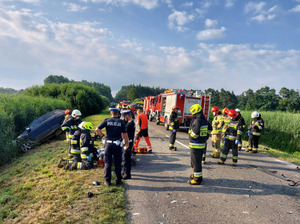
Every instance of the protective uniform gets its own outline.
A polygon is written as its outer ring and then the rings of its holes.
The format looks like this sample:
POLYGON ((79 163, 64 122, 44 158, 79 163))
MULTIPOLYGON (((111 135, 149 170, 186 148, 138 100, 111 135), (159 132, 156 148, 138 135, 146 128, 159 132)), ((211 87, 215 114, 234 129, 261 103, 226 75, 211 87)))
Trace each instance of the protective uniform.
POLYGON ((147 144, 148 152, 152 152, 152 147, 149 139, 148 130, 148 118, 146 114, 140 113, 137 118, 137 119, 139 123, 140 129, 137 134, 134 146, 134 148, 135 152, 138 148, 139 143, 141 139, 141 137, 145 137, 144 138, 147 144))
MULTIPOLYGON (((222 132, 225 132, 226 130, 226 128, 231 119, 230 118, 228 115, 229 110, 226 108, 225 107, 222 111, 222 118, 223 122, 222 127, 222 132)), ((221 149, 222 150, 224 146, 224 142, 222 138, 221 139, 220 145, 221 149)))
POLYGON ((221 112, 220 112, 218 107, 214 106, 211 111, 214 112, 214 117, 212 123, 213 130, 212 131, 212 141, 213 153, 210 155, 214 158, 218 158, 220 157, 221 147, 220 145, 221 141, 221 137, 223 121, 221 112))
POLYGON ((189 177, 191 177, 191 180, 187 182, 192 185, 200 185, 203 179, 202 170, 202 160, 203 154, 206 148, 206 142, 212 129, 212 127, 210 123, 206 120, 204 114, 203 114, 201 105, 198 104, 194 104, 190 109, 190 110, 194 117, 190 124, 189 131, 189 144, 191 156, 191 165, 193 169, 193 174, 189 177))
POLYGON ((240 140, 241 140, 241 136, 243 133, 243 125, 241 121, 237 118, 237 114, 235 110, 231 110, 229 111, 229 115, 231 118, 229 124, 225 127, 222 129, 225 130, 222 134, 222 138, 225 139, 224 147, 222 151, 221 160, 220 158, 219 164, 224 164, 227 158, 230 149, 232 149, 232 164, 235 166, 238 160, 238 151, 237 146, 240 140))
POLYGON ((258 112, 254 111, 251 115, 251 116, 253 119, 251 122, 251 123, 248 128, 248 133, 249 137, 248 142, 248 148, 245 152, 256 153, 258 152, 258 147, 259 139, 261 135, 261 133, 264 127, 264 121, 261 117, 261 116, 258 112))
MULTIPOLYGON (((126 131, 128 135, 129 142, 129 146, 128 148, 123 150, 123 170, 122 168, 123 179, 131 179, 131 158, 133 147, 134 138, 135 130, 135 124, 134 120, 132 120, 127 123, 126 124, 126 131)), ((132 113, 131 111, 127 111, 122 113, 123 116, 127 114, 128 113, 132 113)))
POLYGON ((79 162, 81 161, 80 152, 80 136, 82 132, 82 130, 81 129, 77 129, 74 133, 74 134, 71 140, 70 139, 71 144, 71 148, 70 152, 71 154, 73 159, 79 162))
POLYGON ((100 130, 104 128, 106 128, 106 133, 104 155, 105 168, 104 171, 104 177, 106 181, 106 184, 110 185, 111 183, 111 173, 112 161, 113 161, 112 157, 114 158, 114 162, 116 178, 116 184, 120 184, 122 178, 121 174, 122 164, 122 133, 126 133, 126 129, 125 122, 122 120, 116 117, 112 117, 104 120, 98 127, 100 130))
POLYGON ((170 124, 169 128, 170 132, 169 147, 170 150, 175 151, 178 149, 174 146, 174 144, 176 140, 176 135, 177 131, 179 128, 179 123, 178 116, 177 112, 173 111, 176 109, 178 110, 178 108, 177 106, 173 106, 171 115, 170 116, 170 124))
MULTIPOLYGON (((242 122, 244 131, 245 129, 245 121, 241 114, 239 109, 238 108, 234 109, 236 110, 237 113, 238 111, 238 119, 242 122)), ((241 151, 242 145, 242 138, 238 145, 238 150, 241 151)))
POLYGON ((72 139, 74 134, 78 127, 78 126, 82 121, 79 117, 81 114, 82 113, 78 110, 73 110, 72 115, 72 119, 70 119, 65 122, 61 125, 61 129, 64 131, 70 132, 69 133, 68 137, 69 139, 69 154, 71 157, 71 139, 72 139))

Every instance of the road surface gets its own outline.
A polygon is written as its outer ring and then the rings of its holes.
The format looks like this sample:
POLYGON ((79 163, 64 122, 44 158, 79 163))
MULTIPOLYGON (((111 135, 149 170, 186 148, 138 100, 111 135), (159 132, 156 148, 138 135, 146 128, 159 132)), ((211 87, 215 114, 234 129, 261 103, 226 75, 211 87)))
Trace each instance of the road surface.
MULTIPOLYGON (((300 181, 300 169, 295 165, 286 163, 262 154, 250 154, 243 151, 239 152, 239 160, 237 167, 231 166, 231 150, 229 154, 225 165, 217 164, 218 160, 208 157, 212 150, 210 139, 208 142, 207 159, 203 167, 203 184, 199 186, 189 186, 187 182, 192 171, 190 164, 190 155, 188 145, 188 135, 184 132, 178 132, 176 146, 179 151, 169 151, 168 146, 168 139, 169 131, 166 131, 162 125, 157 126, 152 121, 149 125, 149 134, 153 149, 153 154, 136 155, 137 164, 132 170, 132 179, 126 181, 126 193, 128 204, 128 223, 139 224, 164 224, 175 223, 182 224, 187 223, 191 224, 206 223, 258 223, 263 224, 267 223, 300 224, 300 189, 298 181, 300 181)), ((146 146, 146 142, 142 139, 139 146, 146 146)))

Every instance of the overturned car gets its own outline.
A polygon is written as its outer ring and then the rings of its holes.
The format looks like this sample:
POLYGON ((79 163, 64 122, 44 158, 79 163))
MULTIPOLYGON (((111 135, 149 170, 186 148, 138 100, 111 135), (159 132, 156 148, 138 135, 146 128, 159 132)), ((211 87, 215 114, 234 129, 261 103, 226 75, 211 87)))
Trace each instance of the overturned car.
POLYGON ((30 149, 36 144, 39 144, 44 142, 50 139, 51 138, 61 134, 62 130, 61 129, 61 124, 62 124, 64 120, 65 114, 64 110, 60 110, 59 109, 52 111, 37 118, 32 122, 31 123, 22 134, 18 136, 17 140, 21 146, 21 151, 25 152, 30 149))

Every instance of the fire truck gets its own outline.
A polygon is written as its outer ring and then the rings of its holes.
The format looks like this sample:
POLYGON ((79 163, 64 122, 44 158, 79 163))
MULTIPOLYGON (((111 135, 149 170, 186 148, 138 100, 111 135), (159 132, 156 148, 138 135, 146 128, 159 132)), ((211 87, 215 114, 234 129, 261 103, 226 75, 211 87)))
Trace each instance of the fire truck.
POLYGON ((211 94, 204 94, 199 91, 194 92, 190 91, 182 90, 176 90, 170 89, 161 94, 157 96, 149 96, 144 98, 144 112, 148 117, 150 121, 155 121, 158 126, 161 123, 163 123, 167 131, 169 129, 170 121, 170 116, 172 111, 172 107, 176 105, 179 109, 178 110, 178 115, 180 127, 184 129, 188 128, 193 117, 189 110, 191 106, 195 104, 199 104, 202 106, 204 115, 207 120, 209 119, 210 106, 211 94))

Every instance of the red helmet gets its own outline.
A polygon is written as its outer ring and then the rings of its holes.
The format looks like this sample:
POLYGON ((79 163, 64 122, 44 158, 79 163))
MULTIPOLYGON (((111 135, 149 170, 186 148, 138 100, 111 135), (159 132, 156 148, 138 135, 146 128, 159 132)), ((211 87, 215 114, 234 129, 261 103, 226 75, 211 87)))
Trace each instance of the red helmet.
POLYGON ((70 114, 72 112, 70 111, 72 110, 68 109, 66 110, 65 111, 65 115, 70 114))
POLYGON ((228 114, 230 117, 235 118, 238 116, 237 112, 236 111, 232 109, 232 110, 229 111, 228 114))
POLYGON ((178 106, 177 107, 176 105, 172 107, 172 111, 176 110, 174 109, 179 109, 178 106))
POLYGON ((228 114, 229 112, 228 108, 224 108, 222 111, 223 114, 228 114))
POLYGON ((213 106, 211 110, 211 112, 219 113, 218 112, 220 111, 218 106, 213 106))

